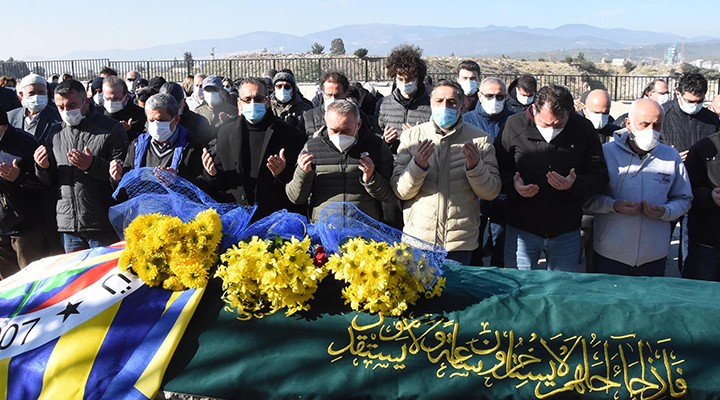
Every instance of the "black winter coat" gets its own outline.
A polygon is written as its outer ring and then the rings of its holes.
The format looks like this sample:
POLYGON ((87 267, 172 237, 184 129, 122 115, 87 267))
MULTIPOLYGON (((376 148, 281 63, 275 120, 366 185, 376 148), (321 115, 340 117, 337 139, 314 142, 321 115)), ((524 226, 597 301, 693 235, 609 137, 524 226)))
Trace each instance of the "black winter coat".
POLYGON ((701 139, 709 136, 716 132, 720 129, 720 120, 716 114, 706 108, 702 108, 696 115, 689 115, 681 110, 677 99, 662 105, 665 111, 665 115, 663 119, 661 141, 673 147, 680 152, 688 150, 701 139))
POLYGON ((692 206, 688 214, 688 236, 693 242, 720 248, 720 207, 712 199, 712 190, 720 186, 720 155, 714 141, 720 142, 720 132, 702 139, 690 148, 685 164, 692 187, 693 197, 692 206))
POLYGON ((546 142, 536 127, 532 114, 528 111, 509 117, 500 138, 495 142, 496 154, 503 183, 503 192, 508 194, 508 223, 514 227, 548 239, 580 228, 583 201, 590 196, 604 191, 608 183, 608 174, 601 145, 595 130, 588 120, 572 112, 565 127, 550 143, 546 142), (552 170, 563 176, 568 176, 573 167, 577 177, 571 189, 566 191, 560 191, 549 185, 546 174, 552 170), (531 198, 522 197, 514 188, 514 174, 518 172, 526 185, 535 184, 539 186, 539 192, 531 198))

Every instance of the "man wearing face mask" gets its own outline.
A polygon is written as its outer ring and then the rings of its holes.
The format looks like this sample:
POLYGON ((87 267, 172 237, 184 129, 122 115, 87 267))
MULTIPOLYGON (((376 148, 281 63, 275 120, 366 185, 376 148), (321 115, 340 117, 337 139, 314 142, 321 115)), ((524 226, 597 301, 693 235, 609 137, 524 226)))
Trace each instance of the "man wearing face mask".
POLYGON ((136 138, 145 129, 146 117, 143 108, 135 104, 131 98, 124 81, 118 76, 110 75, 105 78, 102 86, 103 94, 103 103, 102 110, 105 116, 112 118, 120 123, 126 131, 130 141, 136 138))
POLYGON ((56 208, 58 230, 63 236, 63 243, 66 253, 93 247, 107 246, 117 241, 118 237, 109 221, 108 211, 112 201, 112 187, 110 182, 109 165, 112 160, 124 160, 128 145, 127 132, 115 119, 107 117, 90 106, 90 99, 86 97, 84 85, 74 80, 67 80, 58 85, 55 91, 55 101, 63 121, 63 129, 53 136, 51 147, 41 145, 34 153, 37 175, 46 186, 57 188, 59 195, 56 208))
POLYGON ((178 105, 174 97, 168 94, 157 94, 150 97, 145 105, 145 111, 147 115, 147 130, 131 143, 124 161, 114 160, 110 163, 109 174, 115 183, 119 182, 124 174, 133 169, 145 167, 155 167, 172 172, 196 184, 202 179, 202 165, 200 148, 190 145, 188 132, 179 124, 180 118, 178 105))
POLYGON ((614 132, 622 128, 614 124, 615 120, 610 116, 611 100, 609 93, 605 90, 601 89, 596 89, 589 92, 581 103, 583 109, 578 113, 590 121, 598 134, 601 143, 607 143, 613 136, 614 132))
POLYGON ((89 84, 89 88, 87 93, 88 97, 92 99, 92 107, 103 107, 103 87, 102 89, 104 78, 102 77, 94 77, 89 84))
POLYGON ((508 92, 509 98, 507 102, 508 108, 515 113, 519 113, 526 110, 533 103, 535 94, 537 91, 537 82, 534 76, 526 74, 517 78, 511 82, 508 88, 508 92))
MULTIPOLYGON (((646 98, 657 102, 661 106, 669 102, 670 96, 668 86, 665 80, 661 79, 653 79, 644 89, 640 98, 646 98)), ((628 115, 627 113, 621 115, 617 118, 615 123, 622 128, 625 128, 625 121, 628 115)))
POLYGON ((306 207, 294 205, 286 195, 285 185, 292 180, 294 166, 305 142, 305 136, 285 123, 269 111, 270 103, 264 82, 256 78, 248 78, 240 85, 238 103, 239 117, 225 124, 218 129, 217 139, 210 144, 211 150, 203 149, 202 158, 207 180, 218 194, 217 199, 223 202, 234 202, 240 204, 257 204, 257 209, 253 216, 253 222, 276 211, 284 209, 305 214, 306 207))
POLYGON ((378 221, 381 216, 381 203, 392 201, 396 199, 389 182, 392 174, 393 156, 381 138, 362 125, 359 109, 353 102, 341 100, 330 104, 325 114, 326 124, 315 136, 309 139, 299 156, 293 179, 286 187, 286 192, 290 200, 296 204, 304 205, 310 200, 311 220, 316 221, 323 207, 334 202, 351 202, 362 211, 378 221))
POLYGON ((303 113, 298 125, 298 129, 308 137, 312 136, 316 132, 320 130, 325 124, 325 111, 329 105, 338 100, 345 100, 350 86, 349 81, 345 75, 337 71, 333 71, 325 74, 322 79, 320 84, 321 96, 322 102, 317 106, 303 113))
POLYGON ((34 135, 42 144, 49 144, 52 139, 52 135, 61 129, 61 120, 60 115, 57 109, 53 104, 49 102, 48 95, 47 82, 42 76, 35 74, 30 74, 22 79, 18 87, 18 95, 21 99, 23 107, 8 112, 8 117, 11 125, 34 135))
POLYGON ((378 118, 379 129, 382 129, 384 140, 395 154, 398 147, 400 138, 403 132, 416 125, 429 121, 431 113, 430 104, 430 98, 423 83, 427 72, 427 63, 421 58, 422 50, 418 47, 406 44, 394 48, 388 57, 386 64, 388 74, 394 81, 391 93, 378 101, 376 114, 378 118))
POLYGON ((203 80, 208 76, 204 74, 196 74, 193 78, 192 92, 190 96, 186 99, 188 107, 191 111, 195 112, 197 108, 203 104, 204 100, 204 96, 202 90, 202 84, 203 80))
POLYGON ((559 85, 549 85, 538 90, 533 105, 524 112, 510 116, 500 137, 495 143, 499 166, 503 181, 503 190, 508 196, 506 233, 505 240, 505 266, 527 270, 540 268, 538 262, 542 251, 547 254, 547 270, 577 271, 580 249, 580 230, 583 202, 587 197, 601 192, 608 183, 608 175, 600 142, 591 123, 575 113, 573 98, 568 89, 559 85))
POLYGON ((271 98, 272 111, 274 115, 280 118, 289 125, 298 129, 303 113, 313 108, 304 99, 297 86, 294 76, 287 72, 279 72, 273 77, 272 81, 274 88, 271 98))
MULTIPOLYGON (((11 125, 18 129, 23 130, 31 134, 43 145, 50 146, 54 135, 62 129, 62 121, 59 113, 54 104, 48 101, 47 82, 40 75, 30 74, 22 79, 18 88, 18 93, 22 101, 23 107, 8 112, 8 118, 11 125)), ((62 242, 58 233, 55 210, 57 201, 55 188, 46 188, 38 195, 42 197, 42 229, 41 236, 48 249, 44 254, 59 254, 63 252, 62 242)))
MULTIPOLYGON (((463 115, 464 122, 477 127, 489 135, 490 141, 494 143, 504 127, 507 120, 513 113, 506 105, 508 100, 505 83, 501 78, 489 77, 484 79, 480 85, 479 100, 474 110, 463 115)), ((481 205, 482 216, 480 229, 481 233, 480 244, 484 242, 482 235, 488 222, 490 223, 490 235, 486 246, 490 253, 490 266, 504 267, 504 249, 506 194, 501 194, 495 199, 490 201, 482 200, 481 205)), ((482 261, 482 252, 479 248, 473 255, 473 264, 481 265, 482 261)))
POLYGON ((655 101, 640 98, 631 105, 626 123, 627 129, 617 132, 613 141, 602 146, 610 178, 609 183, 600 194, 594 196, 585 205, 585 211, 595 214, 594 257, 594 268, 596 272, 612 274, 640 276, 663 276, 670 243, 670 224, 689 210, 693 197, 688 176, 682 160, 677 151, 666 145, 658 142, 661 130, 664 126, 662 109, 655 101))
POLYGON ((469 60, 464 60, 457 66, 457 81, 463 90, 465 96, 465 100, 462 107, 462 112, 465 113, 475 110, 478 100, 478 93, 480 77, 480 67, 475 61, 469 60))
POLYGON ((221 76, 212 75, 205 78, 202 83, 202 89, 204 104, 195 109, 196 113, 206 118, 212 128, 216 128, 238 115, 238 109, 234 106, 226 101, 230 96, 224 89, 221 76))
POLYGON ((174 97, 178 105, 178 112, 180 119, 179 123, 188 133, 188 140, 192 146, 206 147, 211 140, 215 138, 216 131, 211 128, 207 120, 198 114, 190 111, 186 103, 186 97, 183 89, 178 83, 172 82, 167 82, 160 87, 160 93, 168 94, 174 97))
POLYGON ((665 113, 663 132, 661 139, 664 143, 674 147, 680 154, 684 161, 690 147, 701 139, 711 135, 720 129, 720 121, 714 113, 703 107, 704 100, 708 85, 707 80, 704 76, 698 73, 689 73, 683 75, 678 82, 676 93, 676 99, 663 105, 665 113))
POLYGON ((472 252, 477 248, 480 222, 480 199, 492 201, 499 193, 502 186, 493 147, 486 134, 474 126, 464 123, 460 110, 463 103, 464 92, 456 82, 442 81, 433 90, 431 99, 432 111, 431 120, 410 129, 401 137, 392 177, 391 184, 398 198, 403 199, 404 233, 444 247, 448 252, 448 258, 466 265, 470 263, 472 252))
POLYGON ((127 87, 129 92, 132 96, 134 96, 137 83, 142 79, 143 79, 141 73, 137 71, 133 70, 126 73, 126 79, 125 77, 127 87))

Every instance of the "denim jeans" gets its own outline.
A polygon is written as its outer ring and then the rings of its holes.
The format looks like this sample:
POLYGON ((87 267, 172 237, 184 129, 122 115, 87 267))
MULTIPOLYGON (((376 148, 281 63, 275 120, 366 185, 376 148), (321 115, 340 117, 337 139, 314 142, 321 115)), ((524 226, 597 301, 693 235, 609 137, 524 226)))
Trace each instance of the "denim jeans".
POLYGON ((470 265, 472 255, 474 251, 452 251, 447 253, 447 259, 456 261, 462 265, 470 265))
POLYGON ((119 241, 119 239, 115 232, 93 232, 91 233, 62 233, 63 245, 66 253, 97 247, 108 246, 119 241))
POLYGON ((544 250, 547 259, 546 270, 556 271, 579 272, 580 229, 550 238, 546 238, 515 228, 508 224, 506 228, 505 247, 505 266, 509 268, 517 268, 522 270, 543 269, 538 264, 538 260, 544 250))
POLYGON ((688 247, 688 252, 684 267, 682 271, 682 277, 686 278, 713 281, 720 281, 720 249, 709 246, 699 244, 689 240, 688 247))
POLYGON ((593 261, 595 272, 608 274, 632 276, 664 276, 666 264, 666 257, 637 266, 633 266, 616 261, 603 256, 595 252, 593 261))

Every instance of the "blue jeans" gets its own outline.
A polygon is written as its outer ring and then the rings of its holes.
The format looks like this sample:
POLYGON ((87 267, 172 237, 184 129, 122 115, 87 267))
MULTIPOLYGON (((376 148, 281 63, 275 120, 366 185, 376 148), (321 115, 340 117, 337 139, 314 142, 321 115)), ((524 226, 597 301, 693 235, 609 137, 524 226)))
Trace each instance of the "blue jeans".
POLYGON ((689 240, 687 257, 682 272, 682 277, 686 278, 713 281, 720 281, 720 249, 709 246, 699 244, 689 240))
POLYGON ((452 251, 447 253, 447 259, 456 261, 462 265, 470 265, 471 258, 474 251, 452 251))
POLYGON ((666 257, 637 266, 632 266, 603 256, 595 252, 593 262, 594 268, 594 272, 608 274, 632 276, 664 276, 666 264, 666 257))
POLYGON ((70 253, 75 251, 99 247, 108 246, 119 241, 119 239, 115 232, 94 232, 90 233, 62 233, 63 245, 66 253, 70 253))
POLYGON ((543 269, 538 264, 538 260, 544 250, 547 259, 546 270, 555 271, 579 272, 580 229, 550 238, 546 238, 515 228, 508 224, 506 228, 505 247, 505 266, 509 268, 517 268, 522 270, 543 269))

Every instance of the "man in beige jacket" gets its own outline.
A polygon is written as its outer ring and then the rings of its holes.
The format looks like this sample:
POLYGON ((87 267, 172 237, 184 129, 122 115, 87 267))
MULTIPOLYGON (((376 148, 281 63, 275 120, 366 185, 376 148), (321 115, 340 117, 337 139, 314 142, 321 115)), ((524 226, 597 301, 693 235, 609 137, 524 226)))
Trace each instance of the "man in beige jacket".
POLYGON ((431 95, 432 120, 412 128, 401 136, 391 184, 398 197, 403 201, 404 233, 444 247, 448 252, 448 258, 468 265, 473 250, 478 246, 478 240, 480 220, 479 199, 492 200, 500 193, 501 183, 494 148, 486 133, 473 126, 463 123, 459 110, 464 100, 463 90, 455 82, 443 81, 436 86, 431 95))

